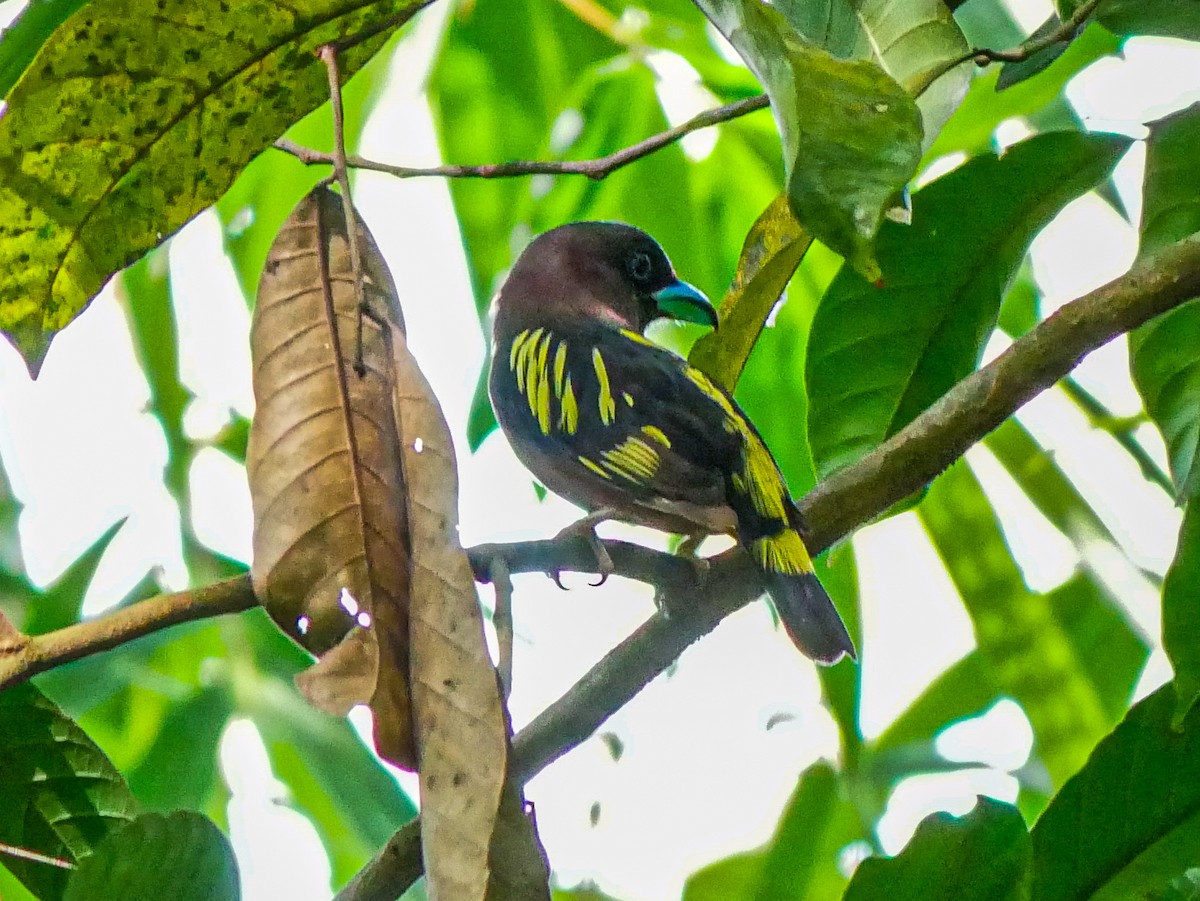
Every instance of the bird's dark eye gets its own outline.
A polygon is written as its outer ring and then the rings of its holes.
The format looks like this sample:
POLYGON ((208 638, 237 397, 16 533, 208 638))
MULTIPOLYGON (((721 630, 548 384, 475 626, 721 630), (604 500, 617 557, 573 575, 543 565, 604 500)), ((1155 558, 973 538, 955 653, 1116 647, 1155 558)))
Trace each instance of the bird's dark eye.
POLYGON ((636 282, 643 282, 649 279, 652 269, 652 262, 650 256, 646 253, 642 251, 634 251, 629 258, 627 262, 627 268, 630 275, 636 282))

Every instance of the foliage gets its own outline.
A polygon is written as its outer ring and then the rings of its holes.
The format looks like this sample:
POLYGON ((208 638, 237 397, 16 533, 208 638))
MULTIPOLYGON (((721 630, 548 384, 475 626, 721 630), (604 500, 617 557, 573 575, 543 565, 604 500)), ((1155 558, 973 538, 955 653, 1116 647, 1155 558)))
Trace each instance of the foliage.
MULTIPOLYGON (((529 235, 576 218, 618 218, 649 230, 668 250, 679 273, 721 302, 721 329, 695 342, 690 361, 735 391, 798 495, 839 476, 907 428, 979 367, 989 343, 1036 334, 1046 317, 1026 257, 1032 240, 1063 208, 1092 191, 1112 203, 1111 178, 1131 139, 1087 130, 1064 93, 1074 76, 1138 36, 1200 40, 1200 15, 1193 0, 1104 0, 1077 30, 1061 24, 1083 7, 1066 1, 1034 36, 1020 30, 999 0, 888 2, 881 0, 695 0, 422 3, 402 0, 190 4, 168 0, 33 0, 0 43, 0 325, 36 372, 53 336, 85 309, 112 275, 167 453, 161 482, 180 512, 183 557, 194 588, 245 577, 246 565, 206 548, 192 524, 191 472, 202 450, 245 462, 247 422, 234 415, 217 435, 193 435, 166 241, 214 204, 244 294, 290 306, 306 290, 315 310, 275 331, 255 325, 256 359, 279 365, 258 403, 287 393, 315 354, 351 359, 358 302, 349 231, 319 233, 332 244, 288 245, 287 216, 328 170, 269 147, 280 136, 315 150, 336 146, 322 46, 338 41, 350 154, 393 71, 420 82, 446 162, 587 161, 631 146, 677 122, 678 68, 693 72, 712 106, 767 94, 772 111, 725 117, 705 151, 674 141, 603 176, 457 177, 448 183, 482 329, 489 299, 529 235), (418 20, 433 55, 426 80, 394 62, 415 50, 408 18, 429 5, 418 20), (973 69, 971 48, 1014 49, 1005 65, 973 69), (1001 151, 996 128, 1018 116, 1032 134, 1001 151), (746 63, 715 46, 720 32, 746 63)), ((1144 565, 1122 530, 1028 421, 1012 414, 982 445, 904 503, 961 599, 975 643, 878 736, 863 735, 862 671, 847 662, 819 674, 841 753, 800 773, 770 843, 701 868, 687 882, 685 899, 1193 898, 1200 852, 1200 604, 1200 301, 1181 304, 1130 333, 1128 362, 1145 414, 1120 418, 1069 378, 1056 400, 1100 433, 1156 493, 1166 484, 1184 512, 1175 558, 1161 579, 1162 641, 1176 680, 1133 703, 1152 645, 1133 622, 1125 582, 1106 577, 1105 560, 1131 573, 1144 565), (1030 760, 1014 772, 1016 804, 983 798, 967 816, 932 815, 894 859, 883 855, 878 824, 896 787, 908 777, 980 766, 943 757, 939 737, 1006 698, 1018 703, 1034 734, 1030 760), (1035 589, 985 459, 1081 563, 1057 585, 1035 589), (1164 439, 1161 465, 1137 426, 1150 421, 1164 439)), ((235 720, 254 724, 289 805, 315 824, 346 898, 371 898, 368 861, 417 809, 344 718, 307 705, 292 679, 313 661, 261 611, 177 626, 41 673, 32 684, 4 669, 38 636, 96 627, 80 620, 83 596, 124 523, 113 523, 52 585, 36 586, 21 559, 18 501, 0 470, 0 823, 0 892, 6 897, 237 897, 237 868, 222 832, 229 796, 216 753, 235 720)), ((426 704, 426 721, 489 719, 489 751, 468 722, 461 739, 431 731, 422 773, 427 847, 460 848, 461 813, 487 795, 456 897, 512 897, 547 891, 540 846, 520 798, 521 739, 491 705, 498 687, 480 645, 436 644, 478 614, 457 536, 453 458, 436 403, 405 346, 398 310, 369 319, 363 363, 406 387, 345 404, 346 416, 381 424, 384 446, 361 450, 334 428, 291 447, 250 444, 257 499, 286 499, 258 524, 255 580, 270 615, 313 651, 361 651, 332 578, 361 563, 356 593, 395 646, 369 648, 368 679, 326 709, 371 700, 385 757, 417 763, 406 704, 426 704), (360 527, 358 546, 308 529, 304 503, 329 501, 336 480, 360 527), (434 778, 457 787, 478 765, 487 790, 432 804, 434 778), (306 480, 336 438, 351 475, 306 480), (456 679, 470 668, 480 705, 462 705, 456 679), (361 491, 363 471, 399 474, 383 488, 361 491), (296 556, 327 568, 294 584, 296 556), (435 644, 420 653, 410 613, 435 644)), ((1140 229, 1142 261, 1200 232, 1200 104, 1150 123, 1140 229)), ((817 565, 865 660, 860 548, 844 545, 817 565)), ((283 433, 339 411, 347 387, 334 376, 283 433)), ((496 425, 481 390, 464 425, 475 449, 496 425)), ((364 225, 366 284, 387 293, 390 277, 364 225)), ((310 698, 346 691, 327 670, 298 680, 310 698)), ((161 593, 148 573, 119 606, 161 593)), ((336 192, 311 193, 340 217, 336 192)), ((601 898, 583 887, 554 898, 601 898)), ((686 348, 693 331, 664 338, 686 348)))

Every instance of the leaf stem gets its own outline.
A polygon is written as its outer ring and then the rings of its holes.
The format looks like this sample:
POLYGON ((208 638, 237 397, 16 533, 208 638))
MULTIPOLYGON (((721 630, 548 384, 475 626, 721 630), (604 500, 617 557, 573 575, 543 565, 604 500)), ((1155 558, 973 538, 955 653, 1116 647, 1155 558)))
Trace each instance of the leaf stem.
POLYGON ((327 69, 333 118, 334 148, 331 159, 341 196, 346 227, 348 246, 357 305, 354 369, 360 378, 365 375, 363 330, 367 309, 363 273, 362 252, 359 242, 358 227, 350 190, 344 132, 344 117, 337 45, 327 44, 318 49, 317 54, 327 69))

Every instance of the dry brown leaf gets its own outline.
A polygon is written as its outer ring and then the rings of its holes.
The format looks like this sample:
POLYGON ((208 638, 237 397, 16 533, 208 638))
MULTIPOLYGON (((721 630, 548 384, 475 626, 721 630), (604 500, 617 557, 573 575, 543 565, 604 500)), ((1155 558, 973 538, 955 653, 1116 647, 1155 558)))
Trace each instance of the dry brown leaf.
MULTIPOLYGON (((400 427, 408 499, 412 562, 412 601, 410 619, 412 696, 421 771, 422 837, 429 897, 435 901, 483 901, 489 881, 489 852, 507 765, 507 732, 496 674, 487 650, 472 569, 458 538, 458 482, 452 439, 439 407, 399 329, 393 329, 396 419, 400 427)), ((376 713, 376 743, 382 750, 393 738, 390 726, 376 713)), ((385 668, 380 674, 379 694, 396 690, 385 668)))
POLYGON ((523 792, 517 783, 509 781, 503 791, 491 849, 491 876, 487 897, 488 901, 550 901, 549 863, 538 835, 533 810, 527 811, 523 792))
POLYGON ((333 659, 300 682, 327 709, 342 710, 373 696, 377 670, 390 673, 389 729, 394 736, 388 757, 400 765, 415 768, 416 759, 407 691, 407 609, 410 593, 409 547, 400 445, 393 411, 391 323, 403 324, 395 287, 377 247, 359 219, 356 224, 363 253, 365 295, 372 315, 363 319, 364 376, 353 371, 358 315, 341 198, 326 188, 316 188, 296 207, 273 243, 260 284, 251 335, 256 411, 249 439, 247 468, 255 514, 253 581, 259 599, 283 630, 318 656, 338 646, 333 659), (369 625, 379 639, 377 654, 360 637, 338 644, 356 625, 369 625))

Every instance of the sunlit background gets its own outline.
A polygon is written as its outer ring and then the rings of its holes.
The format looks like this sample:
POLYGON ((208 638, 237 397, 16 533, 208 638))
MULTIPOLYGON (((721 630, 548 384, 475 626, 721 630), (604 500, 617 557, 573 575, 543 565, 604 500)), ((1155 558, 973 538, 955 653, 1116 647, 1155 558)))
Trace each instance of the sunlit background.
MULTIPOLYGON (((627 901, 674 901, 688 876, 708 862, 767 841, 799 773, 820 757, 836 758, 838 738, 810 663, 798 656, 761 601, 730 617, 620 711, 592 738, 533 780, 528 790, 559 885, 589 881, 627 901)), ((158 422, 144 410, 150 397, 112 284, 56 341, 36 383, 12 347, 0 343, 0 455, 24 508, 19 527, 29 575, 47 584, 113 523, 126 519, 87 593, 85 613, 100 614, 152 569, 168 590, 186 586, 178 509, 161 480, 168 451, 158 422)), ((502 437, 494 432, 474 455, 466 451, 466 422, 485 348, 447 186, 437 179, 404 181, 366 172, 355 179, 355 199, 398 279, 413 349, 444 407, 460 452, 463 544, 548 537, 579 514, 553 495, 542 500, 502 437)), ((1163 490, 1146 481, 1128 456, 1055 388, 1028 405, 1018 417, 1057 460, 1129 554, 1081 553, 1035 510, 988 451, 977 447, 967 458, 993 503, 1030 588, 1049 591, 1086 566, 1113 588, 1148 641, 1158 645, 1158 592, 1152 581, 1170 562, 1180 514, 1163 490)), ((867 737, 879 734, 936 676, 973 647, 972 626, 917 516, 909 512, 855 534, 864 623, 863 724, 867 737)), ((223 248, 218 218, 205 212, 170 241, 169 261, 186 386, 195 394, 185 421, 194 437, 215 434, 233 412, 250 416, 249 309, 223 248)), ((512 714, 519 729, 654 610, 648 589, 616 578, 597 589, 569 577, 565 594, 539 574, 515 578, 516 656, 512 714)), ((221 743, 220 768, 231 793, 229 823, 248 899, 329 899, 330 868, 316 831, 290 804, 253 723, 240 719, 228 725, 221 743)), ((1029 724, 1017 703, 1002 700, 981 717, 957 724, 938 738, 945 757, 980 763, 963 771, 908 778, 894 790, 878 828, 884 850, 899 851, 921 818, 933 810, 967 811, 979 792, 1012 802, 1033 741, 1029 724)), ((1135 143, 1113 179, 1134 226, 1095 194, 1072 202, 1035 241, 1030 255, 1044 313, 1119 275, 1135 258, 1144 148, 1135 143)), ((1144 123, 1200 99, 1200 46, 1140 37, 1127 43, 1123 58, 1104 58, 1071 81, 1067 97, 1092 128, 1145 137, 1144 123)), ((393 56, 386 92, 376 100, 359 147, 364 156, 415 165, 440 163, 430 110, 420 89, 451 6, 439 3, 424 14, 393 56)), ((195 533, 210 547, 237 560, 250 560, 251 504, 242 467, 214 448, 198 455, 190 471, 195 533)), ((1085 359, 1076 378, 1117 415, 1135 415, 1142 407, 1129 379, 1123 338, 1085 359)), ((676 123, 713 104, 684 59, 658 51, 650 60, 666 112, 676 123)), ((1029 32, 1052 12, 1049 0, 1009 0, 1014 18, 1029 32)), ((1170 677, 1162 650, 1155 650, 1137 688, 1139 698, 1170 677)), ((1007 120, 994 136, 1001 148, 1029 133, 1021 120, 1007 120)), ((1162 442, 1147 424, 1135 436, 1165 469, 1162 442)), ((664 537, 608 525, 601 533, 663 545, 664 537)), ((693 159, 712 151, 712 137, 701 132, 684 143, 693 159)), ((0 25, 9 23, 25 4, 0 2, 0 25)), ((998 332, 987 353, 994 356, 1009 340, 998 332)), ((415 792, 414 780, 397 774, 404 789, 415 792)), ((929 177, 957 163, 940 161, 929 177)))

